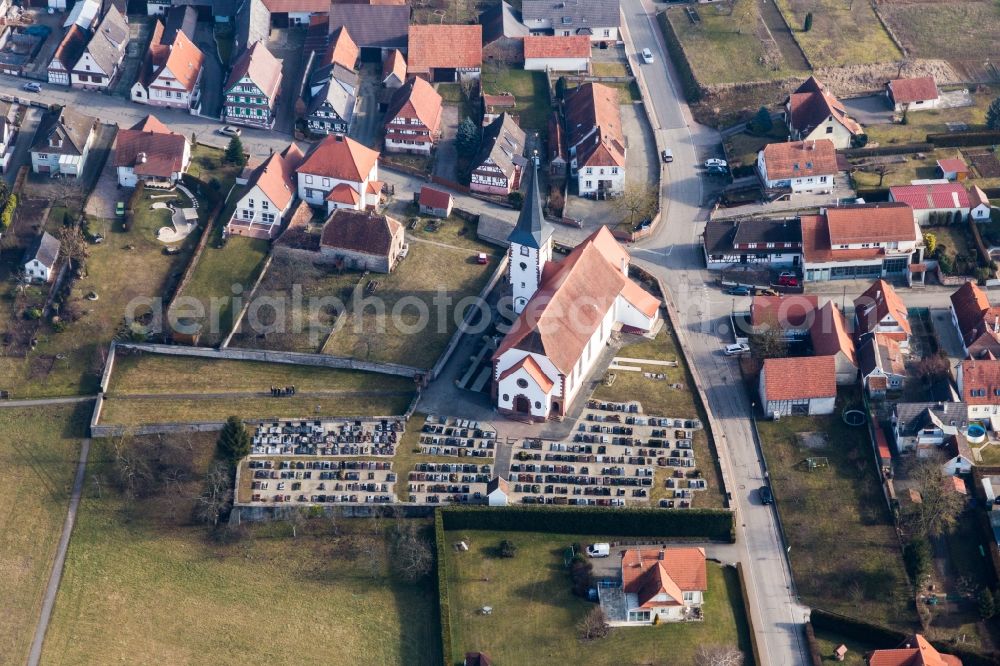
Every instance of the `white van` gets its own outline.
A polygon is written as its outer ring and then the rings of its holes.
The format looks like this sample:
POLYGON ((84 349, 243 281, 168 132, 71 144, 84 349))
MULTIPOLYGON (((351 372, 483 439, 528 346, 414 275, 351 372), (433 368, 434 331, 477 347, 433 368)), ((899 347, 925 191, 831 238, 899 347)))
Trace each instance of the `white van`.
POLYGON ((595 543, 588 546, 586 549, 588 556, 592 558, 605 558, 610 556, 610 543, 595 543))

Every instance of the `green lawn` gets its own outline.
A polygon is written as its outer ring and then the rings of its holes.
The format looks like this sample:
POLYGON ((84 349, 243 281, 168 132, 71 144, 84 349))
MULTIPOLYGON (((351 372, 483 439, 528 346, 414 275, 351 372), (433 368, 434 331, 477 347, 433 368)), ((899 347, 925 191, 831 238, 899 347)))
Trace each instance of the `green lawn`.
MULTIPOLYGON (((90 232, 104 236, 104 243, 87 245, 86 273, 74 285, 69 298, 62 307, 61 315, 68 324, 62 333, 44 325, 39 331, 37 347, 28 358, 5 357, 0 360, 0 387, 13 390, 15 397, 41 397, 95 393, 103 363, 103 355, 111 339, 124 325, 126 315, 136 315, 160 307, 160 302, 179 281, 198 239, 198 229, 178 245, 181 251, 178 255, 164 255, 165 244, 156 239, 157 230, 168 223, 165 211, 149 209, 151 190, 137 205, 137 214, 129 230, 125 231, 121 220, 90 218, 90 232), (87 299, 92 292, 98 296, 97 300, 87 299)), ((208 213, 204 200, 199 209, 203 224, 208 213)))
POLYGON ((531 665, 556 663, 592 665, 691 664, 694 651, 700 643, 739 646, 747 656, 746 664, 751 664, 749 633, 736 572, 710 563, 703 622, 612 629, 608 637, 591 642, 580 642, 575 626, 595 605, 572 595, 569 575, 563 564, 562 551, 575 541, 588 542, 595 539, 524 532, 447 531, 446 544, 464 540, 471 546, 469 552, 448 551, 451 612, 454 651, 450 663, 459 662, 464 651, 486 651, 497 664, 531 665), (501 539, 511 539, 519 549, 514 559, 501 559, 494 554, 501 539), (485 605, 494 607, 491 616, 480 616, 476 610, 485 605))
MULTIPOLYGON (((631 358, 678 361, 682 364, 677 367, 657 366, 643 366, 644 371, 665 374, 666 380, 645 378, 642 372, 614 370, 615 378, 611 386, 599 385, 592 395, 594 399, 623 402, 639 399, 646 414, 676 418, 698 418, 706 422, 703 412, 697 406, 685 372, 684 359, 678 354, 675 341, 666 326, 653 341, 644 340, 623 346, 616 356, 631 358), (684 385, 680 390, 671 387, 675 384, 684 385)), ((693 441, 694 451, 697 467, 708 481, 708 489, 694 494, 693 506, 706 508, 723 506, 722 484, 717 462, 717 457, 705 431, 695 431, 693 441)), ((664 483, 671 471, 666 468, 658 468, 655 487, 651 490, 650 501, 655 504, 659 499, 669 495, 664 483)), ((642 365, 627 362, 624 365, 642 365)))
POLYGON ((692 24, 681 7, 672 7, 665 12, 678 37, 695 78, 703 85, 726 83, 775 80, 806 74, 794 64, 787 63, 777 47, 767 48, 758 35, 764 30, 757 3, 743 4, 735 14, 728 14, 728 7, 723 3, 716 5, 698 4, 696 9, 701 19, 700 24, 692 24))
POLYGON ((928 134, 948 132, 947 122, 968 124, 970 130, 985 130, 985 115, 990 103, 1000 92, 1000 88, 996 87, 980 86, 980 90, 972 95, 973 106, 944 109, 931 109, 907 113, 907 124, 883 124, 866 126, 865 131, 869 138, 869 145, 878 144, 884 145, 898 143, 902 144, 924 142, 928 134))
POLYGON ((814 68, 846 66, 860 64, 898 61, 902 54, 879 22, 870 4, 866 2, 845 3, 840 0, 774 0, 786 18, 803 50, 814 68), (802 30, 808 12, 813 14, 813 24, 809 33, 802 30))
MULTIPOLYGON (((462 317, 454 306, 463 298, 477 295, 498 265, 498 252, 494 247, 478 242, 470 232, 461 244, 451 245, 448 237, 456 231, 438 232, 426 236, 431 242, 420 242, 415 235, 410 238, 408 256, 388 275, 370 273, 362 281, 362 295, 366 299, 350 303, 338 323, 340 327, 329 339, 322 351, 327 354, 403 364, 419 368, 431 368, 440 356, 462 317), (385 318, 376 315, 376 305, 365 304, 369 298, 383 305, 385 318), (488 264, 477 264, 476 257, 481 251, 489 256, 488 264), (367 293, 368 284, 374 280, 379 284, 373 293, 367 293), (438 308, 437 302, 446 302, 446 307, 438 308)), ((443 226, 461 228, 458 220, 443 226)))
POLYGON ((220 183, 219 192, 224 198, 235 182, 236 176, 241 172, 242 168, 224 161, 225 150, 199 143, 192 146, 191 161, 188 171, 189 175, 209 183, 214 179, 220 183))
POLYGON ((747 132, 743 132, 732 135, 724 140, 726 154, 731 168, 735 168, 739 166, 755 166, 759 153, 768 143, 781 142, 787 139, 787 130, 781 122, 776 121, 770 132, 764 135, 757 135, 747 132))
POLYGON ((996 445, 990 445, 980 450, 981 464, 988 466, 995 465, 1000 465, 1000 446, 996 445))
POLYGON ((181 295, 197 302, 206 316, 197 319, 203 323, 200 344, 210 346, 219 343, 230 331, 239 312, 234 306, 233 294, 247 296, 259 274, 269 249, 268 240, 234 236, 221 249, 209 243, 201 255, 190 281, 181 295))
MULTIPOLYGON (((172 502, 166 494, 140 501, 127 513, 118 494, 106 483, 100 497, 89 487, 81 505, 41 662, 52 665, 90 663, 179 664, 315 663, 381 665, 432 665, 441 663, 435 591, 431 576, 413 584, 397 579, 384 565, 371 569, 369 558, 359 555, 367 542, 389 562, 387 536, 373 537, 368 521, 339 520, 340 536, 332 535, 325 520, 310 521, 294 540, 285 525, 260 525, 248 528, 250 536, 229 545, 211 540, 205 528, 190 525, 191 497, 201 492, 199 472, 180 485, 180 500, 172 502)), ((106 441, 96 441, 87 475, 111 478, 109 446, 106 441)), ((195 469, 203 469, 214 444, 214 434, 188 436, 198 455, 195 469)))
POLYGON ((846 666, 866 666, 864 655, 873 650, 894 646, 881 646, 867 643, 863 644, 835 633, 818 630, 814 630, 822 659, 824 664, 842 664, 846 666), (838 662, 834 656, 834 651, 842 644, 848 648, 848 652, 843 662, 838 662))
MULTIPOLYGON (((838 416, 784 417, 779 421, 758 421, 761 442, 770 472, 770 481, 789 545, 793 575, 804 604, 911 631, 916 620, 898 541, 877 478, 867 428, 848 428, 838 416), (807 471, 804 461, 810 457, 827 457, 828 467, 807 471), (796 434, 824 433, 827 441, 803 443, 796 434)), ((836 414, 845 407, 840 400, 836 414)))
POLYGON ((59 537, 66 515, 72 483, 77 465, 81 440, 84 436, 92 404, 88 403, 28 409, 0 409, 0 551, 0 577, 3 581, 3 602, 0 606, 0 649, 5 663, 18 664, 26 662, 59 537))
POLYGON ((546 76, 543 72, 518 70, 484 63, 481 76, 483 93, 490 94, 512 93, 515 97, 517 103, 514 113, 518 115, 520 126, 526 130, 535 130, 546 133, 548 119, 551 112, 546 76))

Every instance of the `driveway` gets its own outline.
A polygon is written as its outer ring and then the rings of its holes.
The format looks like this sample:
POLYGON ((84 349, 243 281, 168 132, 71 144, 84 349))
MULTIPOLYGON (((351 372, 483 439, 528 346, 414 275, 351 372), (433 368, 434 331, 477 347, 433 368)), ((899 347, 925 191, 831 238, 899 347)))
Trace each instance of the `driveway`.
POLYGON ((444 105, 442 112, 442 135, 437 148, 433 171, 434 175, 453 181, 457 181, 456 173, 457 151, 455 144, 456 133, 459 120, 459 107, 452 105, 444 105))
POLYGON ((118 188, 117 171, 113 165, 114 159, 108 159, 99 177, 96 185, 87 200, 84 212, 89 216, 113 221, 116 217, 115 206, 118 201, 126 201, 128 197, 128 192, 118 188))
POLYGON ((222 110, 224 78, 226 71, 219 59, 213 23, 199 22, 196 28, 196 37, 197 45, 205 55, 201 86, 201 115, 213 118, 220 118, 222 110))
POLYGON ((118 77, 112 87, 112 94, 129 100, 131 87, 136 80, 147 53, 152 35, 152 28, 154 24, 154 17, 130 17, 129 22, 130 38, 118 77))
POLYGON ((952 367, 965 358, 963 351, 962 343, 957 330, 952 322, 950 309, 940 308, 930 308, 930 313, 933 330, 942 348, 953 362, 952 367))
POLYGON ((380 65, 373 63, 361 63, 359 93, 356 102, 355 113, 349 131, 349 136, 366 146, 377 146, 381 137, 382 115, 379 111, 379 99, 383 92, 380 79, 380 65))
POLYGON ((282 61, 282 79, 276 113, 275 132, 292 133, 295 122, 295 104, 300 94, 306 60, 303 53, 305 28, 273 29, 271 39, 268 44, 268 48, 274 56, 282 61))
POLYGON ((21 166, 26 164, 30 166, 30 148, 43 112, 37 108, 27 107, 24 116, 18 128, 14 151, 4 175, 4 179, 8 186, 12 186, 16 178, 17 172, 21 166))
POLYGON ((864 126, 880 124, 887 124, 892 122, 893 111, 885 95, 871 95, 867 96, 841 100, 849 116, 855 119, 864 126))

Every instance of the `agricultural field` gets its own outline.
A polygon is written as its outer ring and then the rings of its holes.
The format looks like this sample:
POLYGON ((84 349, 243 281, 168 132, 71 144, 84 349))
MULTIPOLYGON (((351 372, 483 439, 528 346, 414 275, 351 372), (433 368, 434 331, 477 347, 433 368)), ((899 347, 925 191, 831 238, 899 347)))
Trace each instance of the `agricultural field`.
MULTIPOLYGON (((372 521, 309 519, 293 537, 287 524, 249 525, 228 539, 215 539, 207 528, 191 524, 194 499, 201 493, 202 477, 212 455, 215 434, 190 435, 179 441, 155 440, 157 448, 171 452, 170 469, 184 470, 179 481, 154 480, 150 494, 129 504, 116 488, 111 441, 95 440, 86 477, 105 480, 99 493, 89 484, 81 505, 41 662, 54 665, 92 662, 97 654, 104 663, 197 663, 236 664, 272 662, 423 665, 440 664, 438 614, 432 576, 408 583, 390 570, 392 522, 384 520, 377 534, 372 521)), ((139 444, 153 446, 153 439, 139 444)))
MULTIPOLYGON (((676 418, 698 418, 705 422, 705 416, 694 400, 692 388, 688 384, 684 358, 677 351, 677 345, 667 323, 654 340, 643 340, 624 345, 616 356, 631 358, 678 362, 679 366, 645 365, 628 361, 626 365, 641 366, 645 372, 664 374, 664 379, 646 378, 642 372, 613 370, 614 379, 610 386, 606 382, 600 383, 592 395, 593 399, 620 402, 639 400, 646 414, 676 418)), ((695 494, 693 505, 698 508, 719 508, 723 506, 722 484, 716 455, 705 430, 696 430, 693 437, 694 454, 697 467, 708 481, 708 490, 695 494)), ((649 495, 652 506, 666 493, 665 482, 670 470, 657 468, 656 484, 649 495)))
POLYGON ((938 58, 953 61, 971 60, 980 63, 1000 56, 1000 5, 990 0, 961 0, 946 3, 932 2, 902 2, 891 0, 879 3, 878 10, 886 22, 911 53, 912 57, 923 58, 938 58))
POLYGON ((794 36, 814 68, 847 66, 874 63, 897 61, 903 56, 880 23, 871 5, 867 2, 843 2, 839 0, 774 0, 794 32, 794 36), (809 32, 804 31, 806 16, 811 13, 814 18, 809 32))
POLYGON ((4 582, 4 603, 0 605, 0 650, 6 663, 24 663, 27 658, 60 534, 67 512, 72 484, 92 404, 86 401, 77 405, 66 405, 41 408, 9 408, 0 410, 0 508, 0 575, 4 582))
POLYGON ((698 644, 716 644, 739 647, 747 657, 745 664, 752 663, 748 628, 736 570, 709 563, 704 622, 664 623, 657 626, 616 628, 605 638, 587 642, 579 640, 575 626, 595 604, 572 595, 569 573, 564 566, 563 551, 574 542, 590 542, 595 539, 526 532, 511 533, 461 530, 446 532, 446 544, 464 540, 470 547, 469 552, 448 551, 449 585, 454 650, 450 663, 458 662, 465 650, 483 650, 498 663, 531 665, 561 662, 594 666, 661 663, 690 664, 698 644), (502 539, 511 539, 518 549, 515 558, 500 558, 496 552, 502 539), (482 616, 476 611, 484 605, 493 607, 492 615, 482 616))
POLYGON ((294 418, 313 415, 334 417, 363 415, 386 416, 404 413, 415 392, 413 379, 356 371, 260 362, 206 359, 148 354, 123 353, 119 350, 101 416, 101 423, 132 426, 152 423, 221 421, 234 414, 246 419, 281 417, 294 418), (271 397, 271 386, 281 387, 296 386, 295 396, 271 397))
MULTIPOLYGON (((699 20, 692 20, 687 13, 687 7, 671 7, 665 13, 680 41, 695 78, 703 85, 741 82, 774 80, 807 75, 808 66, 778 15, 777 20, 761 15, 762 5, 753 2, 742 4, 733 14, 727 3, 699 4, 693 10, 699 20)), ((774 12, 773 7, 764 10, 774 12)))
POLYGON ((804 603, 879 624, 910 630, 916 621, 910 588, 904 568, 900 546, 877 478, 867 428, 849 428, 838 416, 850 397, 841 396, 835 416, 784 417, 779 421, 759 421, 757 425, 775 499, 789 545, 792 572, 804 603), (827 466, 808 471, 806 458, 826 458, 827 466))

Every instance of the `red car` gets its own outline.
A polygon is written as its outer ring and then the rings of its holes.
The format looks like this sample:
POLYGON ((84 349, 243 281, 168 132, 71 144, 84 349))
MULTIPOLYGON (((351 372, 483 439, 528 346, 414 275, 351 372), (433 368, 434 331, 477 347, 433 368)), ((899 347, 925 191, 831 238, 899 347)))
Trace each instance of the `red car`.
POLYGON ((778 281, 778 285, 782 286, 791 287, 797 287, 799 283, 797 277, 789 273, 784 273, 779 276, 778 281))

